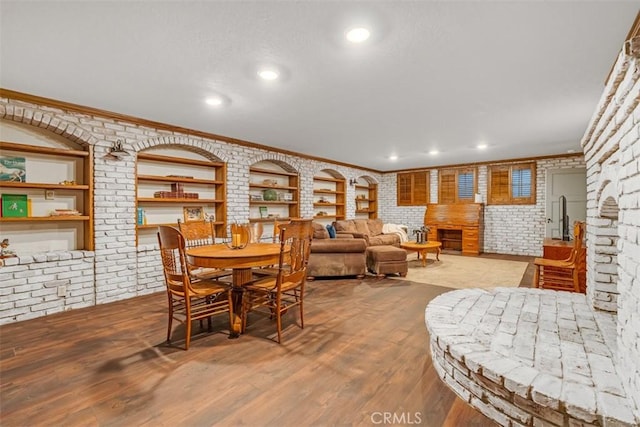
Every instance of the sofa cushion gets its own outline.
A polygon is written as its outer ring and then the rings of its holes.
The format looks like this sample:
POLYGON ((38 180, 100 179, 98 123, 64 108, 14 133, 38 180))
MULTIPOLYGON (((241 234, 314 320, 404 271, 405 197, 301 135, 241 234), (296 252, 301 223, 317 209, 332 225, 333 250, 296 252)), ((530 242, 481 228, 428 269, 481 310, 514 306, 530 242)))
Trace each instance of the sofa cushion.
POLYGON ((356 239, 322 239, 314 240, 311 246, 311 253, 341 253, 358 252, 365 253, 367 246, 365 239, 354 238, 356 239))
POLYGON ((377 236, 371 236, 367 239, 370 246, 390 245, 395 246, 400 246, 400 239, 398 235, 394 233, 395 234, 381 234, 377 236))
POLYGON ((383 232, 383 228, 384 222, 380 219, 370 219, 367 224, 370 232, 370 236, 377 236, 382 234, 383 232))
POLYGON ((371 235, 370 228, 369 230, 368 224, 369 220, 362 219, 353 220, 356 229, 355 232, 358 233, 365 235, 371 235))
POLYGON ((330 237, 328 232, 326 228, 321 224, 314 222, 312 223, 313 229, 313 239, 329 239, 330 237))
POLYGON ((334 222, 334 225, 337 232, 339 232, 356 233, 357 231, 354 223, 353 220, 340 220, 334 222))
POLYGON ((336 238, 336 231, 333 225, 331 224, 330 224, 326 226, 326 228, 328 232, 330 238, 336 238))

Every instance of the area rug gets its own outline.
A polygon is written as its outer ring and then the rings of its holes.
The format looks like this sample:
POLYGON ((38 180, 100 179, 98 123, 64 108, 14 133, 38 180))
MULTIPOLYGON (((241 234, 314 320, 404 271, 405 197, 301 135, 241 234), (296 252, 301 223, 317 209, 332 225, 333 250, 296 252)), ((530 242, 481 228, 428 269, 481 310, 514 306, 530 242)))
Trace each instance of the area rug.
POLYGON ((476 287, 518 287, 528 265, 527 262, 504 260, 466 256, 440 254, 440 261, 435 261, 435 254, 427 254, 427 267, 422 267, 421 261, 417 260, 415 253, 409 253, 409 270, 406 277, 392 277, 396 279, 424 283, 458 289, 476 287))

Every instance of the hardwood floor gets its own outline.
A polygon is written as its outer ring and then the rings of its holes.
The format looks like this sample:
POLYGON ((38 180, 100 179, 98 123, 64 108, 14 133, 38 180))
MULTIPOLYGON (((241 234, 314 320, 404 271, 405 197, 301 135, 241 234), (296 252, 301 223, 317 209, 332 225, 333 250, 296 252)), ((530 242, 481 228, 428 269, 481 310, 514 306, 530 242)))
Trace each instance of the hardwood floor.
MULTIPOLYGON (((360 425, 491 426, 495 424, 456 397, 440 380, 432 367, 424 318, 425 305, 434 297, 451 289, 403 281, 367 277, 361 280, 318 280, 308 283, 305 301, 305 330, 293 325, 298 316, 291 312, 284 316, 283 345, 274 342, 275 325, 267 319, 254 317, 245 334, 235 341, 228 338, 224 316, 214 322, 214 332, 194 335, 189 352, 177 347, 184 343, 177 340, 172 347, 165 343, 167 315, 165 294, 161 293, 17 323, 0 327, 0 422, 1 426, 80 425, 127 426, 142 425, 230 426, 241 425, 360 425)), ((532 268, 531 263, 521 285, 531 284, 532 268)), ((175 341, 185 335, 181 328, 172 333, 175 341)), ((530 261, 530 257, 498 257, 530 261)))

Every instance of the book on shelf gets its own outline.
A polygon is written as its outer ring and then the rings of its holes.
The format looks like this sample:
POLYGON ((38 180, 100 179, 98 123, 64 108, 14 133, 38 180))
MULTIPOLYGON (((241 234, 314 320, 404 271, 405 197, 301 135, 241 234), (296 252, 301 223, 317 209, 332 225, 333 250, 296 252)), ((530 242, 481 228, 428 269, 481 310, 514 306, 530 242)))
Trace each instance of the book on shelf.
POLYGON ((2 202, 2 217, 28 217, 28 206, 27 195, 13 194, 1 194, 2 202))
POLYGON ((79 211, 75 209, 54 209, 56 210, 50 212, 50 216, 76 216, 81 215, 79 211))

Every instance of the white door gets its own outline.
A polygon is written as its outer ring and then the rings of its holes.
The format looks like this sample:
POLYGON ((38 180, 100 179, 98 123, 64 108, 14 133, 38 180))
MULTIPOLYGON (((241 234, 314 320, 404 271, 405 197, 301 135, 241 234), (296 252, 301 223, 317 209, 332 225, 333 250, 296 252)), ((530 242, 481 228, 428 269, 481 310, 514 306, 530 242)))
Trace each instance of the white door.
POLYGON ((564 169, 548 170, 546 180, 546 216, 547 220, 546 229, 546 237, 558 238, 562 239, 562 228, 560 206, 560 197, 565 196, 567 200, 567 214, 569 218, 569 233, 573 234, 573 225, 574 221, 586 221, 586 168, 573 168, 571 169, 564 169))

